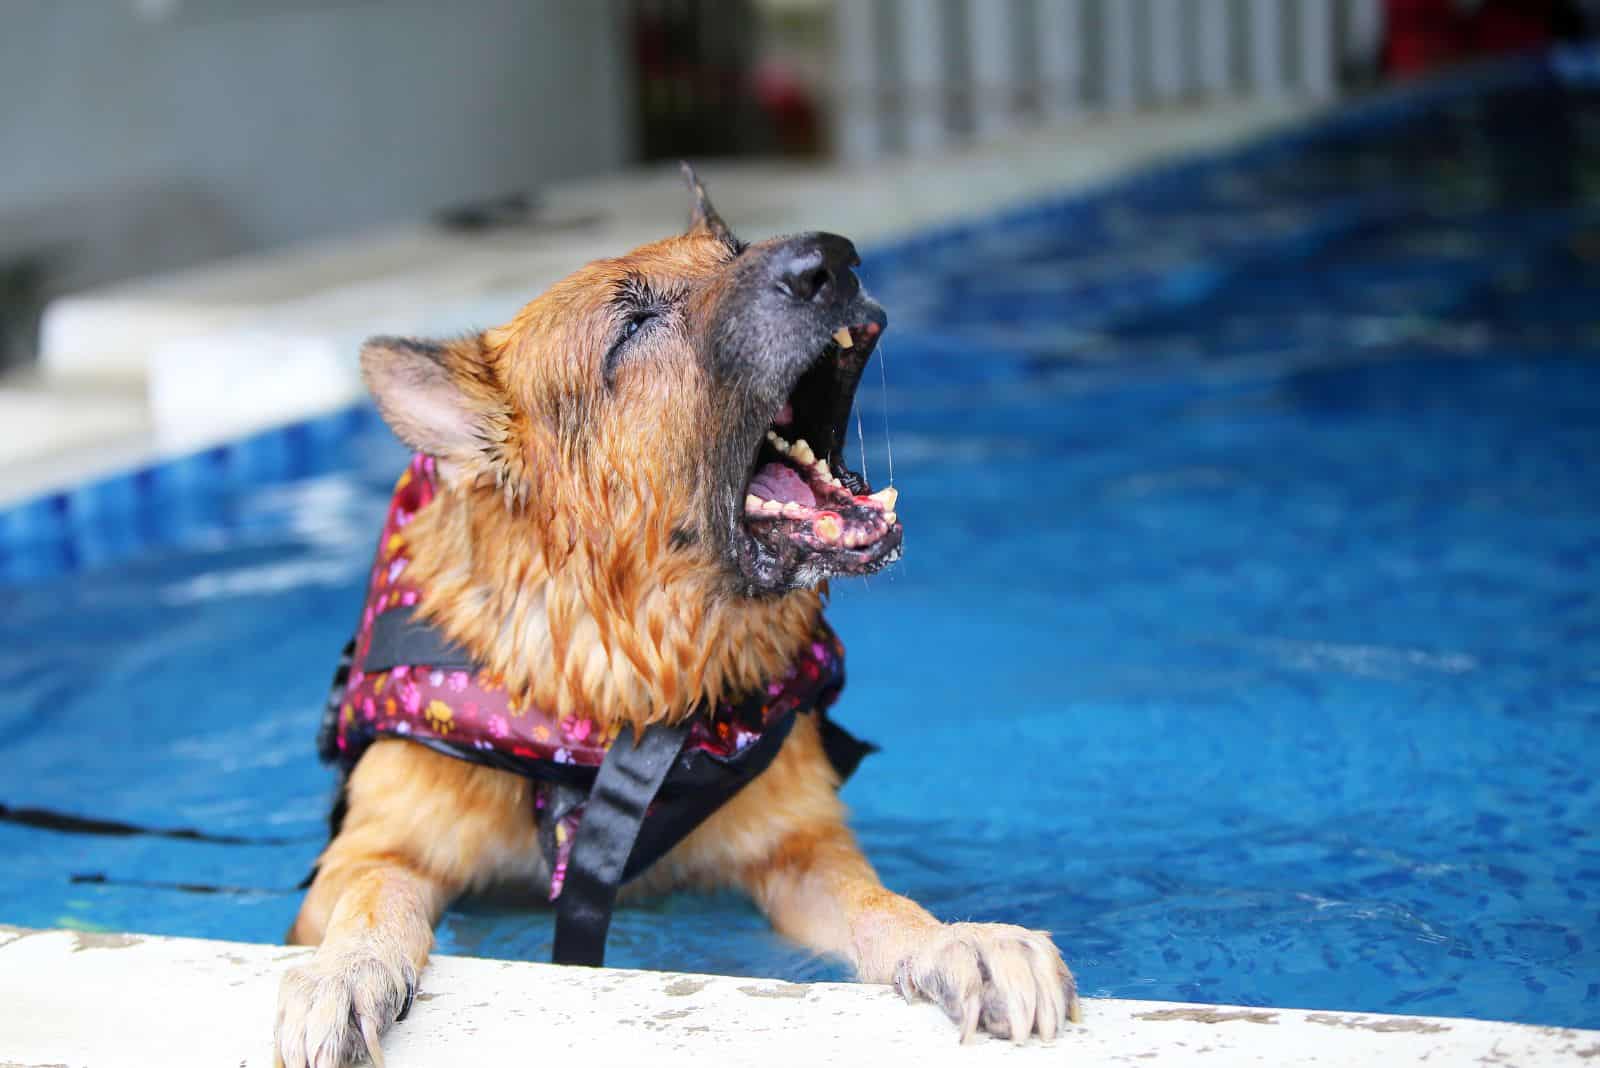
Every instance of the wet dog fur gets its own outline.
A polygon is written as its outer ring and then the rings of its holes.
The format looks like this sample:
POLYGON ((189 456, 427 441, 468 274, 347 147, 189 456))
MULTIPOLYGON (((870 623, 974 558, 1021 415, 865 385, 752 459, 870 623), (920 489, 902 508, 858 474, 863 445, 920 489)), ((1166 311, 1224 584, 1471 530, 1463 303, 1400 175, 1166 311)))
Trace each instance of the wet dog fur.
MULTIPOLYGON (((439 460, 439 494, 406 528, 412 579, 426 591, 418 610, 505 682, 515 701, 637 725, 686 716, 700 703, 747 692, 781 673, 812 632, 831 573, 864 573, 898 556, 899 524, 864 513, 877 540, 859 551, 819 549, 809 531, 780 535, 740 514, 754 445, 796 377, 839 329, 867 318, 870 341, 884 320, 838 260, 849 243, 824 234, 745 245, 728 232, 691 176, 696 206, 689 231, 577 270, 501 327, 445 343, 376 338, 362 350, 363 373, 385 419, 402 442, 439 460), (793 271, 823 264, 799 284, 793 271)), ((547 881, 528 780, 396 739, 376 741, 348 775, 344 823, 323 854, 288 941, 318 948, 281 980, 274 1045, 280 1064, 297 1068, 382 1060, 381 1036, 411 1004, 443 910, 459 896, 501 885, 547 881)), ((941 1004, 965 1040, 979 1030, 1019 1041, 1053 1037, 1078 1012, 1074 981, 1047 934, 1005 924, 941 923, 916 903, 884 888, 851 834, 814 718, 802 715, 771 766, 623 892, 626 899, 687 887, 742 889, 790 939, 849 961, 859 978, 941 1004)))

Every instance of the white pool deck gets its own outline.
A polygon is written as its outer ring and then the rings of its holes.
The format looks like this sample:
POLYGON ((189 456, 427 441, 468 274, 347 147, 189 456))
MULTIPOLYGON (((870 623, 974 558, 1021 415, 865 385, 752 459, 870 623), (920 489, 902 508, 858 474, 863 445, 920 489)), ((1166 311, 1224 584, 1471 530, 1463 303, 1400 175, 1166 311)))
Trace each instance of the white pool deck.
MULTIPOLYGON (((0 381, 0 504, 348 402, 359 395, 354 346, 366 334, 441 331, 487 325, 580 263, 625 249, 682 225, 686 201, 676 176, 660 169, 548 190, 548 214, 573 226, 468 238, 415 226, 333 240, 71 297, 49 309, 42 370, 0 381)), ((978 1041, 962 1047, 938 1009, 904 1003, 886 987, 557 967, 441 956, 427 968, 412 1016, 393 1031, 385 1047, 393 1068, 490 1064, 1127 1065, 1507 1066, 1600 1065, 1600 1032, 1453 1019, 1090 999, 1081 1023, 1050 1045, 978 1041)), ((0 928, 0 1068, 23 1066, 270 1066, 269 1038, 278 976, 304 949, 135 935, 0 928)), ((1088 122, 931 159, 892 161, 853 171, 750 165, 704 167, 722 214, 748 236, 824 227, 870 243, 1074 185, 1089 185, 1172 155, 1214 149, 1306 116, 1306 105, 1285 101, 1088 122)))
MULTIPOLYGON (((961 1065, 1315 1065, 1321 1068, 1592 1065, 1600 1062, 1600 1032, 1450 1019, 1098 999, 1085 1001, 1082 1022, 1048 1045, 1034 1040, 1022 1046, 981 1037, 962 1046, 940 1011, 927 1004, 906 1005, 889 987, 836 983, 796 984, 766 980, 439 957, 426 969, 412 1014, 391 1031, 384 1048, 391 1068, 470 1065, 809 1065, 961 1065)), ((273 1064, 269 1040, 279 974, 309 950, 249 944, 0 927, 0 1066, 256 1068, 273 1064)))

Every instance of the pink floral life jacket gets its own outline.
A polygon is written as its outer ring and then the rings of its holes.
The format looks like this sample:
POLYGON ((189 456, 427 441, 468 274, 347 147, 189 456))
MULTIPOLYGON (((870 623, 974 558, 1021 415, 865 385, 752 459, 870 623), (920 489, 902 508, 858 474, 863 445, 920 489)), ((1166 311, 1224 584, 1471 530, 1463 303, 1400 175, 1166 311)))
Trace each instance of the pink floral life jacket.
MULTIPOLYGON (((432 662, 398 663, 368 671, 375 633, 397 620, 414 627, 410 614, 422 591, 407 580, 406 525, 436 494, 436 461, 418 453, 398 480, 379 542, 358 627, 334 680, 319 737, 320 754, 346 777, 369 745, 381 738, 403 738, 456 758, 524 775, 534 782, 542 848, 551 869, 550 898, 558 898, 589 788, 618 733, 587 716, 558 717, 539 708, 513 704, 502 680, 477 667, 441 638, 433 642, 432 662)), ((678 760, 646 818, 625 877, 631 878, 663 854, 769 764, 798 714, 817 715, 826 749, 842 781, 873 747, 854 739, 825 715, 844 683, 843 645, 820 618, 816 634, 783 675, 743 699, 700 710, 692 719, 678 760)), ((334 834, 343 816, 343 790, 333 813, 334 834)))

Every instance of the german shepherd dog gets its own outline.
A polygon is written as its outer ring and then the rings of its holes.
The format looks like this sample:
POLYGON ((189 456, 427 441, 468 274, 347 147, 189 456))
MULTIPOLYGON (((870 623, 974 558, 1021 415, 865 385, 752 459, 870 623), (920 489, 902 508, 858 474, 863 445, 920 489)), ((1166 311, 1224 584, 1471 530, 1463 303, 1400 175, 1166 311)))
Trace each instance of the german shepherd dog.
MULTIPOLYGON (((437 470, 437 492, 405 527, 409 574, 424 591, 415 611, 533 707, 641 730, 768 684, 813 640, 830 576, 868 575, 899 558, 902 534, 892 489, 874 494, 841 460, 856 384, 887 319, 851 271, 860 261, 847 238, 816 232, 747 244, 732 236, 686 166, 695 205, 688 231, 582 268, 527 305, 509 324, 463 339, 434 343, 374 338, 361 351, 364 378, 391 430, 437 470)), ((409 1005, 443 911, 460 894, 550 878, 530 779, 452 757, 404 738, 380 738, 366 749, 344 779, 342 816, 287 939, 319 948, 281 980, 274 1049, 289 1068, 382 1061, 380 1037, 409 1005)), ((1006 924, 946 923, 882 885, 849 831, 817 716, 799 715, 768 767, 625 888, 630 898, 682 887, 742 889, 790 939, 849 961, 858 977, 943 1006, 964 1041, 978 1030, 1015 1040, 1052 1039, 1078 1012, 1075 982, 1048 934, 1006 924)))

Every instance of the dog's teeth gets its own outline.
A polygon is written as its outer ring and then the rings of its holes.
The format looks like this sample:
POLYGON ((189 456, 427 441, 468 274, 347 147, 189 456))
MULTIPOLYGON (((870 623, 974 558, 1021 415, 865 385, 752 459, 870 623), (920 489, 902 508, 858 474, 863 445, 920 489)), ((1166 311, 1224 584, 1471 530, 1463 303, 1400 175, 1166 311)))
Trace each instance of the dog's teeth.
POLYGON ((841 349, 847 350, 853 348, 853 339, 849 327, 842 327, 832 335, 834 341, 838 344, 841 349))
POLYGON ((775 516, 782 514, 784 505, 778 501, 770 500, 762 500, 760 507, 762 514, 775 516))
POLYGON ((773 431, 769 429, 766 434, 767 438, 779 452, 787 454, 790 447, 788 442, 773 431))
POLYGON ((785 518, 801 518, 809 514, 810 510, 797 502, 785 502, 782 507, 782 513, 785 518))
POLYGON ((744 503, 744 508, 747 513, 753 512, 760 513, 763 502, 762 498, 754 494, 747 494, 744 503))
POLYGON ((842 525, 839 517, 832 513, 824 513, 815 519, 813 526, 813 531, 820 540, 832 544, 838 544, 843 531, 842 525))
POLYGON ((788 455, 805 465, 812 465, 817 459, 810 446, 803 438, 795 442, 789 447, 788 455))
POLYGON ((887 512, 892 513, 898 500, 898 492, 895 487, 890 486, 870 495, 867 499, 877 502, 887 512))
POLYGON ((892 526, 897 522, 897 514, 892 511, 885 512, 883 517, 887 525, 892 526))

